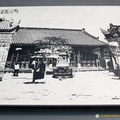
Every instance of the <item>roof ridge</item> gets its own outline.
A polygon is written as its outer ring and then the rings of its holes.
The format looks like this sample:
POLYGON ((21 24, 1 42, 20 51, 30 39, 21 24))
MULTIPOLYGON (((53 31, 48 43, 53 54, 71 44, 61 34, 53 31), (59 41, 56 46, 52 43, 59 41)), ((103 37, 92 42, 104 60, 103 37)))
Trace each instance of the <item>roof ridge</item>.
POLYGON ((85 31, 84 32, 85 34, 95 39, 98 39, 98 37, 96 37, 85 31))
POLYGON ((96 37, 92 35, 85 31, 84 32, 84 33, 95 39, 95 40, 105 44, 108 44, 104 42, 99 40, 99 37, 96 37))
POLYGON ((39 29, 52 30, 60 30, 73 31, 82 31, 82 29, 74 29, 62 28, 47 28, 35 27, 20 27, 20 29, 39 29))

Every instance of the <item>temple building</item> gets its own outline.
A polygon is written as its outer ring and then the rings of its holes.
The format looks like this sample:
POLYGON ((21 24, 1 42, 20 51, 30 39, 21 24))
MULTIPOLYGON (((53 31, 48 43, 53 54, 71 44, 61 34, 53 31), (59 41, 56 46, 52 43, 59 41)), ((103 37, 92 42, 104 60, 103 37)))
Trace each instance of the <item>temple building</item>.
MULTIPOLYGON (((60 44, 60 45, 67 46, 71 47, 71 52, 69 52, 69 55, 67 52, 65 53, 71 65, 77 67, 80 65, 82 67, 100 67, 105 68, 104 51, 107 47, 108 45, 105 43, 100 41, 98 37, 95 37, 86 32, 85 29, 66 29, 46 28, 42 28, 24 27, 19 27, 16 31, 16 32, 11 42, 8 56, 6 64, 6 68, 13 68, 13 64, 17 61, 21 64, 21 68, 29 68, 29 64, 31 56, 33 56, 35 52, 39 51, 48 45, 49 45, 50 50, 51 48, 50 46, 56 45, 53 41, 58 40, 65 40, 65 42, 60 44), (53 39, 52 43, 48 42, 47 39, 53 39)), ((3 27, 2 30, 0 25, 0 27, 0 33, 3 33, 3 27)), ((1 25, 6 21, 1 21, 1 25)), ((10 32, 9 29, 5 29, 8 31, 6 32, 10 32)), ((8 33, 4 33, 7 34, 9 34, 8 33)), ((63 57, 64 59, 64 54, 63 57)))

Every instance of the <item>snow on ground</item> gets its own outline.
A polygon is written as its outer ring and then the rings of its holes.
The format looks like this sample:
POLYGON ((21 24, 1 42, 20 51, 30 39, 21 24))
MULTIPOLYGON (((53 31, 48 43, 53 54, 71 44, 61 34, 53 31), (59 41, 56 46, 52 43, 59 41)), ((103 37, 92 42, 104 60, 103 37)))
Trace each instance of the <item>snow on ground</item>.
POLYGON ((14 77, 13 78, 12 73, 5 73, 2 81, 0 81, 0 105, 109 105, 120 105, 120 80, 116 77, 115 77, 113 73, 106 71, 89 71, 87 72, 78 72, 74 73, 74 77, 60 80, 55 78, 52 78, 52 75, 45 75, 45 76, 44 80, 36 80, 36 83, 31 83, 32 81, 32 73, 19 73, 19 77, 14 77))

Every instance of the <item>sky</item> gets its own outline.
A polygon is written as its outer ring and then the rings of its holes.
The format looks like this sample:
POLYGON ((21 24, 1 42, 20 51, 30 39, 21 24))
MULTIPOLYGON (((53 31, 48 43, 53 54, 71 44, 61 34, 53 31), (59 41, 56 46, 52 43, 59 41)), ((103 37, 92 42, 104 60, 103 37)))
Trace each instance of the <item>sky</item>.
POLYGON ((57 28, 76 29, 80 29, 85 28, 86 31, 92 35, 96 37, 99 37, 100 40, 105 42, 104 37, 100 30, 100 28, 105 29, 105 30, 109 29, 109 24, 111 23, 115 25, 120 25, 120 14, 118 14, 120 10, 120 6, 41 6, 39 7, 34 6, 30 7, 0 7, 0 11, 4 9, 14 9, 12 8, 18 9, 18 13, 9 14, 0 14, 1 17, 5 17, 9 19, 14 17, 14 21, 18 21, 21 19, 20 27, 31 27, 50 28, 57 28))

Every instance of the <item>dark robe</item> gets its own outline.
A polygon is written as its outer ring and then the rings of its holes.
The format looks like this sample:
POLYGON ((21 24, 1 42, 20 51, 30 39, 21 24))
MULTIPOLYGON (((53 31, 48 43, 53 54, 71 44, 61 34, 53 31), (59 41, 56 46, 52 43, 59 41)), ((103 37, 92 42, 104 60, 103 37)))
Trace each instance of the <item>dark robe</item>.
POLYGON ((45 70, 45 64, 43 63, 40 64, 39 75, 39 79, 43 79, 44 78, 45 70))
POLYGON ((46 64, 43 63, 39 64, 35 69, 34 67, 33 78, 33 82, 35 82, 35 79, 44 79, 45 69, 45 65, 46 64))

